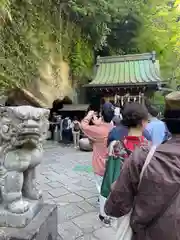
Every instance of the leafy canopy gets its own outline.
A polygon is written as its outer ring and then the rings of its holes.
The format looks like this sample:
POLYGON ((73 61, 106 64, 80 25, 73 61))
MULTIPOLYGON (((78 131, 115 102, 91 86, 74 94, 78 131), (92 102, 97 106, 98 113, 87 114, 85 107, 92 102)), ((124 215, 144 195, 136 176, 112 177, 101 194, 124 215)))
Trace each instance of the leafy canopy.
POLYGON ((43 60, 49 62, 52 55, 58 55, 63 59, 69 62, 71 71, 72 78, 80 80, 91 77, 93 65, 95 62, 95 57, 98 53, 111 54, 118 54, 156 51, 161 64, 164 78, 172 83, 179 81, 180 77, 180 53, 180 36, 179 10, 180 0, 170 4, 168 0, 98 0, 37 0, 0 0, 0 45, 1 49, 0 76, 0 86, 5 89, 17 86, 27 86, 38 77, 38 69, 43 60))

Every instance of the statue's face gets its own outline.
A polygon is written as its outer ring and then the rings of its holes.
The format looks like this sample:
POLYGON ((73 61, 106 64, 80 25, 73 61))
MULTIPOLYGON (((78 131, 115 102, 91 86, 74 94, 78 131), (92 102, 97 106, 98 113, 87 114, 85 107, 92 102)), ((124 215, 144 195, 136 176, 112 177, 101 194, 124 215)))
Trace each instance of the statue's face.
POLYGON ((48 126, 49 124, 48 122, 49 110, 44 109, 40 108, 36 108, 29 106, 19 106, 17 107, 0 107, 0 135, 1 141, 4 141, 9 142, 13 145, 18 146, 25 145, 30 147, 34 147, 45 139, 47 135, 48 126))

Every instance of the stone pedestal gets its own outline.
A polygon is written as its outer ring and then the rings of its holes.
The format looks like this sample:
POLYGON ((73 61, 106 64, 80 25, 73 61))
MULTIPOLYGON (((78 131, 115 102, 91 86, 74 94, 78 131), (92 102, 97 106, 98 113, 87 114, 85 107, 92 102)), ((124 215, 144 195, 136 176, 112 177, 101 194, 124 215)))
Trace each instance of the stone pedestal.
POLYGON ((57 207, 54 205, 44 204, 41 210, 32 220, 26 227, 22 228, 16 228, 4 227, 0 228, 0 240, 57 240, 57 207))
MULTIPOLYGON (((37 214, 39 212, 40 212, 43 206, 43 199, 37 200, 39 201, 28 200, 29 204, 29 210, 21 214, 15 214, 9 211, 2 205, 0 205, 0 226, 3 227, 4 227, 22 228, 28 225, 31 221, 37 214)), ((24 200, 26 200, 25 198, 24 200)))

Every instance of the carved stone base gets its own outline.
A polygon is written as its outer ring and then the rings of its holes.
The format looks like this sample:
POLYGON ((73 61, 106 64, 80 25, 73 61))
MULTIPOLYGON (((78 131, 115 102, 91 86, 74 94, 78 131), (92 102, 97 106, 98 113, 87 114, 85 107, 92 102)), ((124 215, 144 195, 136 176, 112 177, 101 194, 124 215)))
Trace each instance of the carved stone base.
POLYGON ((44 204, 41 210, 27 226, 23 228, 0 228, 0 239, 3 240, 57 240, 57 207, 54 205, 44 204))
POLYGON ((4 209, 2 205, 0 205, 0 227, 16 227, 20 228, 24 227, 28 224, 29 224, 32 219, 33 219, 42 208, 43 204, 43 200, 35 201, 30 201, 28 200, 29 204, 30 202, 30 207, 28 211, 22 214, 18 214, 12 213, 5 209, 4 209))

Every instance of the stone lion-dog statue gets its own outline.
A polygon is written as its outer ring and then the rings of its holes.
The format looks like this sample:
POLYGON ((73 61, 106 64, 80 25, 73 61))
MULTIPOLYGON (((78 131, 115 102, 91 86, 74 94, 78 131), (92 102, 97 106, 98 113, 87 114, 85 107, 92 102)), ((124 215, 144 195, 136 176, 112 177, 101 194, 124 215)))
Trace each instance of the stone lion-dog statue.
MULTIPOLYGON (((0 107, 0 208, 0 214, 2 213, 2 209, 11 213, 11 215, 6 214, 6 216, 12 217, 12 214, 21 214, 21 215, 30 210, 31 200, 38 200, 42 198, 41 191, 37 189, 36 182, 36 173, 35 175, 36 168, 40 163, 42 159, 43 147, 42 148, 43 143, 46 138, 49 123, 48 122, 49 110, 41 108, 37 108, 29 106, 19 106, 15 107, 0 107)), ((1 224, 0 220, 0 225, 7 225, 5 224, 1 224)))

